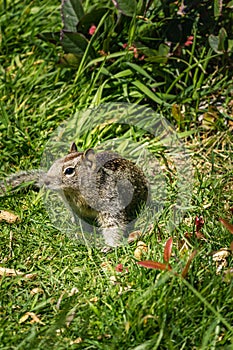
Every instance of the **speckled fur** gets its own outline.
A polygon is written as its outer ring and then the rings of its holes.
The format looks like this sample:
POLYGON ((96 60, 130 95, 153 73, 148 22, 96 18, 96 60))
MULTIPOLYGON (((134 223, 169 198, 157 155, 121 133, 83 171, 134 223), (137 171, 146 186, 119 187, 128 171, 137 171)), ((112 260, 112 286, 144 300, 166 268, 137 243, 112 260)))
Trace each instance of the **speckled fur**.
MULTIPOLYGON (((71 209, 73 213, 88 223, 101 228, 106 244, 112 247, 118 246, 126 232, 127 225, 135 220, 143 205, 146 204, 148 197, 148 185, 145 177, 141 169, 132 162, 123 158, 115 153, 107 152, 94 153, 93 149, 83 152, 78 152, 74 142, 68 155, 55 161, 47 173, 41 172, 32 172, 27 174, 23 172, 17 179, 17 174, 8 179, 7 184, 14 187, 26 181, 34 181, 34 185, 38 187, 44 186, 49 189, 59 192, 62 197, 71 209)), ((6 191, 6 187, 2 184, 0 187, 2 192, 6 191)))

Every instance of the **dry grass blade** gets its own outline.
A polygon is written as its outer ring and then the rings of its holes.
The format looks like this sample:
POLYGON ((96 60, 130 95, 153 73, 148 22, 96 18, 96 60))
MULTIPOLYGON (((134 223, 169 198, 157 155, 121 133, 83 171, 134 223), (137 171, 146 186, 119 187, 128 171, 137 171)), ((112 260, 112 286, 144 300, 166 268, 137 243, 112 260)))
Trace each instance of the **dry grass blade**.
POLYGON ((192 261, 196 255, 197 254, 197 250, 194 250, 190 256, 181 274, 182 277, 185 278, 187 276, 190 265, 192 261))
POLYGON ((20 220, 19 216, 12 213, 8 211, 2 210, 0 210, 0 222, 2 221, 6 221, 6 222, 11 224, 17 222, 21 221, 20 220))

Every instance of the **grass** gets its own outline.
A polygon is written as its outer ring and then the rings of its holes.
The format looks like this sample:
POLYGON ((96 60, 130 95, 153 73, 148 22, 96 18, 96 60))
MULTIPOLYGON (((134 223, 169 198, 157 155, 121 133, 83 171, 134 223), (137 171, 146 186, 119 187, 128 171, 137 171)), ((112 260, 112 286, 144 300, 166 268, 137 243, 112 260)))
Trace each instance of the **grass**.
MULTIPOLYGON (((201 57, 190 57, 190 67, 182 72, 177 70, 166 73, 172 75, 178 92, 176 97, 171 89, 152 80, 148 84, 148 76, 151 72, 149 63, 141 68, 135 63, 124 61, 124 55, 118 54, 113 65, 102 63, 97 70, 84 69, 78 72, 78 79, 75 71, 57 66, 57 54, 60 49, 49 46, 37 38, 37 34, 43 31, 60 30, 59 4, 52 1, 18 1, 1 3, 1 67, 0 88, 1 118, 0 132, 1 138, 1 153, 0 178, 19 170, 38 168, 47 141, 59 124, 80 109, 110 101, 119 102, 145 103, 162 113, 177 129, 190 152, 194 173, 194 182, 191 207, 174 233, 166 229, 167 216, 166 210, 162 213, 151 235, 144 238, 149 250, 142 258, 162 262, 164 244, 172 234, 174 246, 171 262, 175 272, 180 273, 192 251, 197 249, 197 255, 192 262, 187 278, 183 279, 173 273, 145 269, 137 264, 134 255, 136 244, 120 248, 105 256, 96 249, 84 246, 53 226, 44 207, 41 193, 32 191, 10 193, 1 198, 0 209, 12 211, 20 217, 20 221, 16 223, 1 222, 0 266, 34 274, 34 279, 23 276, 2 276, 0 292, 0 349, 132 349, 136 350, 157 349, 225 349, 232 349, 233 333, 232 286, 232 276, 226 279, 223 271, 217 276, 211 253, 222 248, 229 248, 233 236, 217 221, 220 216, 232 222, 232 216, 229 209, 233 207, 232 158, 232 113, 230 109, 230 76, 224 76, 220 69, 212 78, 202 74, 207 68, 210 57, 203 52, 201 57), (186 233, 195 233, 194 218, 203 215, 205 223, 202 232, 206 240, 198 240, 194 235, 187 240, 186 233), (208 111, 208 102, 221 98, 223 113, 208 111), (174 100, 182 110, 178 115, 171 111, 174 100), (190 78, 191 66, 196 70, 192 86, 187 83, 190 78), (116 272, 117 264, 123 264, 123 272, 116 272), (186 240, 187 248, 181 251, 180 247, 186 240), (153 84, 160 89, 152 90, 153 84), (210 116, 215 122, 208 123, 210 116)), ((103 141, 116 135, 116 131, 110 128, 100 132, 103 141)), ((133 130, 134 142, 143 142, 143 137, 138 130, 133 130)), ((129 130, 118 130, 120 139, 124 140, 131 134, 129 130)), ((94 132, 93 138, 97 144, 99 139, 94 132)), ((228 267, 232 266, 231 256, 228 260, 228 267)))

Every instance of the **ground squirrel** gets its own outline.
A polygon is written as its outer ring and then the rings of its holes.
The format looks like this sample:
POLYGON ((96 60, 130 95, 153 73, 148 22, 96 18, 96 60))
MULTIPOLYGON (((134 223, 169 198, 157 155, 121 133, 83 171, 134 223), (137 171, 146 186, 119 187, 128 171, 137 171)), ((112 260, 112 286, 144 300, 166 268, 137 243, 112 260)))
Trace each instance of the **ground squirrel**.
MULTIPOLYGON (((76 144, 72 143, 69 154, 66 156, 55 161, 47 172, 39 171, 17 174, 6 179, 5 183, 13 188, 22 183, 29 182, 33 182, 36 187, 44 187, 58 192, 69 206, 74 214, 89 224, 100 227, 105 240, 106 245, 113 247, 118 246, 126 232, 127 225, 134 221, 142 208, 147 203, 149 190, 146 178, 142 170, 131 161, 123 158, 116 153, 108 152, 107 151, 96 153, 91 148, 83 152, 78 152, 76 144)), ((6 187, 1 183, 0 188, 5 193, 6 187)))

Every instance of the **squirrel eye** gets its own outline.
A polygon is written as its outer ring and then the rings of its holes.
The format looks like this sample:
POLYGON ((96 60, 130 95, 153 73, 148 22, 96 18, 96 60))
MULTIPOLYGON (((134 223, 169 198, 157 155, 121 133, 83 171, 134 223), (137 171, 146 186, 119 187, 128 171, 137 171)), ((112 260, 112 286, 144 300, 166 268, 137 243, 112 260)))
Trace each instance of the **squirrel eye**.
POLYGON ((68 167, 64 170, 64 174, 66 175, 70 175, 74 174, 75 170, 76 169, 72 167, 68 167))

